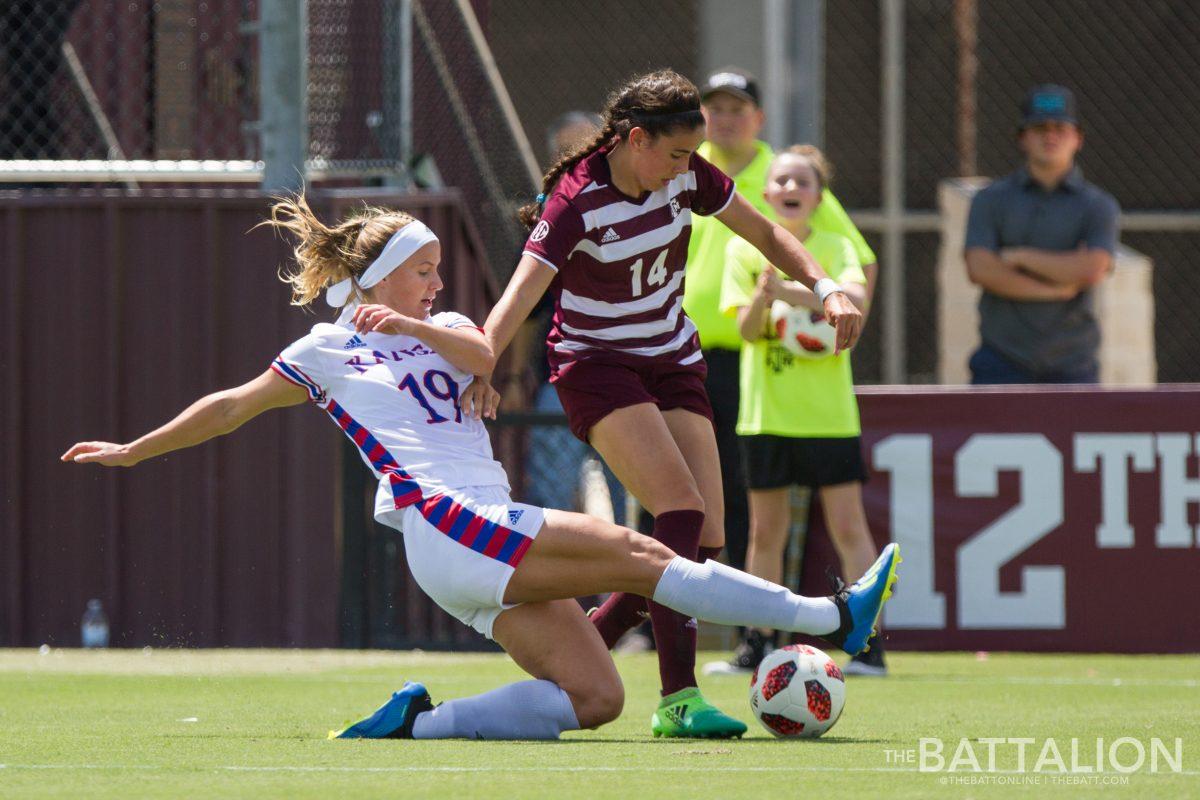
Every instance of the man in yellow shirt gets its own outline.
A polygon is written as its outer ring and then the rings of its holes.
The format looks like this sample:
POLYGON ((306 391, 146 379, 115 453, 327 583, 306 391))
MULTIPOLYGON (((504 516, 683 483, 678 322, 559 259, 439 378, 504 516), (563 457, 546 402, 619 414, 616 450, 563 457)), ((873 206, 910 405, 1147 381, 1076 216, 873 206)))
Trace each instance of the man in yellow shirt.
MULTIPOLYGON (((749 522, 745 479, 742 474, 736 431, 739 401, 739 355, 742 343, 735 319, 722 314, 719 308, 726 247, 735 235, 715 219, 694 216, 685 282, 684 309, 697 327, 708 368, 706 386, 711 401, 722 468, 725 506, 726 558, 733 567, 744 568, 749 522)), ((716 70, 701 84, 702 108, 706 122, 706 140, 696 152, 735 179, 737 191, 769 219, 776 216, 764 197, 768 170, 774 155, 769 145, 758 138, 765 121, 757 79, 750 73, 734 66, 716 70)), ((874 254, 835 197, 826 189, 809 223, 814 229, 840 234, 850 240, 867 277, 868 306, 878 267, 874 254)))

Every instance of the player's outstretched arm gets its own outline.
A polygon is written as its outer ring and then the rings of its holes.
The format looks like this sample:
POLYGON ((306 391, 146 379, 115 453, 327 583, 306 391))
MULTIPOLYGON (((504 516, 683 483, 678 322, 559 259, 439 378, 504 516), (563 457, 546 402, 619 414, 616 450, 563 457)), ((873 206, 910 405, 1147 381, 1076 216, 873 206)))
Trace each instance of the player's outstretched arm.
POLYGON ((485 334, 497 360, 510 343, 521 325, 529 316, 550 285, 556 273, 551 267, 529 255, 523 254, 501 298, 493 308, 484 325, 485 334))
POLYGON ((803 245, 791 234, 764 216, 740 195, 735 195, 733 201, 716 217, 735 233, 753 245, 767 260, 789 276, 811 289, 817 281, 829 277, 803 245))
MULTIPOLYGON (((752 244, 769 262, 809 289, 817 288, 817 281, 830 280, 825 272, 803 245, 791 234, 759 213, 746 199, 736 194, 727 208, 717 215, 718 219, 735 233, 752 244)), ((862 313, 842 291, 834 290, 827 294, 823 302, 826 319, 836 328, 836 352, 853 347, 862 331, 862 313)))
POLYGON ((165 425, 127 444, 93 441, 76 443, 60 457, 61 462, 96 463, 106 466, 132 466, 151 457, 192 446, 232 431, 259 414, 273 408, 301 404, 309 397, 306 391, 284 380, 269 370, 241 386, 207 395, 194 403, 165 425))

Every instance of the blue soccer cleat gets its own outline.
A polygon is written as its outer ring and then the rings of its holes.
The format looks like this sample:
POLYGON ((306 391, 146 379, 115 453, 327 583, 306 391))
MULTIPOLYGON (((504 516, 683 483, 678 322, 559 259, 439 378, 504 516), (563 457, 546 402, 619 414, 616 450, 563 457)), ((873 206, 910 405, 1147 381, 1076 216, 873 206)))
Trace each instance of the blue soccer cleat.
POLYGON ((898 545, 892 542, 886 546, 879 557, 863 576, 847 588, 842 581, 834 575, 834 593, 831 597, 840 612, 841 624, 838 630, 822 637, 853 656, 866 650, 868 640, 875 632, 875 627, 884 604, 892 595, 897 579, 897 567, 901 561, 898 545))
POLYGON ((389 738, 412 738, 413 725, 417 715, 433 708, 429 694, 422 684, 406 681, 402 689, 394 693, 390 699, 370 716, 351 725, 339 732, 330 731, 328 738, 370 738, 374 739, 389 738))

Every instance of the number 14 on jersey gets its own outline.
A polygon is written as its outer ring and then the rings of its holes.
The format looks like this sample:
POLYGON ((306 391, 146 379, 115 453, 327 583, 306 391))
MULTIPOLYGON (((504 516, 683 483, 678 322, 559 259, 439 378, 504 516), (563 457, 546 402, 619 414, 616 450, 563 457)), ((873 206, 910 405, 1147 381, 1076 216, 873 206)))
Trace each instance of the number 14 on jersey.
MULTIPOLYGON (((668 249, 664 249, 657 256, 651 266, 646 278, 646 286, 662 286, 666 281, 667 274, 666 263, 668 249)), ((639 258, 630 266, 632 297, 640 297, 644 292, 642 281, 643 259, 639 258)))

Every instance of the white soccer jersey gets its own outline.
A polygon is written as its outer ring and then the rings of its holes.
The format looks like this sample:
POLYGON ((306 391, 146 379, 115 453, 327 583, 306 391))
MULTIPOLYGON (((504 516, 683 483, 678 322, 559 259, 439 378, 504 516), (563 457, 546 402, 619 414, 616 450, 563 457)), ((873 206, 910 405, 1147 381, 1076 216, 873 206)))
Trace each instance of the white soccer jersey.
MULTIPOLYGON (((467 487, 499 486, 509 491, 506 473, 495 459, 484 423, 463 414, 457 401, 474 376, 460 370, 415 337, 375 333, 359 335, 349 326, 319 323, 310 333, 287 347, 270 366, 279 376, 309 392, 309 399, 323 409, 357 446, 361 456, 380 479, 375 508, 375 516, 467 487)), ((477 327, 466 316, 443 311, 427 321, 448 327, 477 327)))

